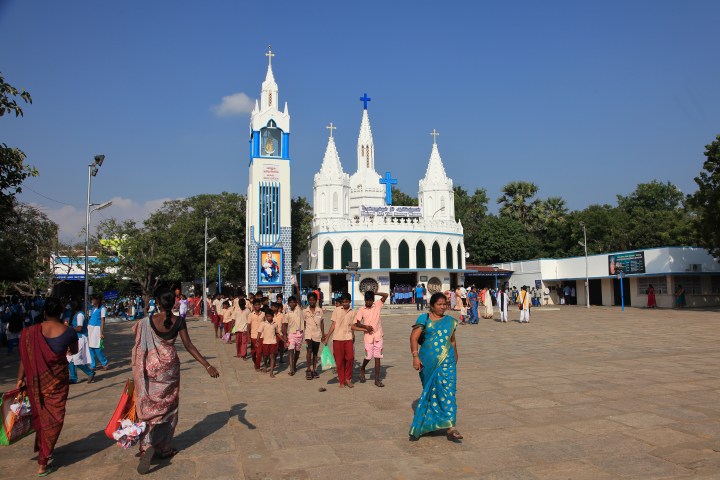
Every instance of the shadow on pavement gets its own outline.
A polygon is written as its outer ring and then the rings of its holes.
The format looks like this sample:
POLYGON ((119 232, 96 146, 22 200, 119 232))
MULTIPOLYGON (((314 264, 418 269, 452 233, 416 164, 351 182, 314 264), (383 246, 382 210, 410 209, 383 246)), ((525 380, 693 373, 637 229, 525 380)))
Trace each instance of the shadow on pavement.
POLYGON ((114 442, 106 437, 103 429, 84 438, 56 447, 53 453, 53 457, 57 459, 56 466, 61 467, 69 466, 79 461, 84 460, 114 444, 114 442))

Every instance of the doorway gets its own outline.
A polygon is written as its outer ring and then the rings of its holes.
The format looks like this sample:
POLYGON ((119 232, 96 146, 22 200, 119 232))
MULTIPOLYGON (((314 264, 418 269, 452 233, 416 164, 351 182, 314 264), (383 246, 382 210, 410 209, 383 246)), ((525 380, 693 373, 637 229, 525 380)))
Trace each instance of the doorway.
POLYGON ((589 282, 589 301, 591 305, 603 306, 602 297, 602 281, 599 279, 590 279, 589 282))
MULTIPOLYGON (((624 278, 622 284, 623 282, 623 289, 624 305, 627 307, 631 306, 630 283, 629 278, 624 278)), ((621 306, 622 302, 620 290, 620 279, 613 279, 614 303, 615 306, 621 306)))

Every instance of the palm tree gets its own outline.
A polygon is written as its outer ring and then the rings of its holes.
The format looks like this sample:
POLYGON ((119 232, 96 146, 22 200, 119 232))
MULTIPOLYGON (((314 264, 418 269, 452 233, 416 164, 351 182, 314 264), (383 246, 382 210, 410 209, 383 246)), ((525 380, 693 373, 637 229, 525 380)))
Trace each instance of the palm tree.
POLYGON ((537 206, 537 202, 529 202, 537 193, 539 189, 538 186, 531 182, 521 181, 515 181, 507 184, 502 188, 502 196, 497 199, 497 203, 502 205, 500 209, 500 215, 506 216, 518 220, 527 228, 531 218, 532 209, 537 206))
POLYGON ((543 211, 544 223, 559 223, 563 221, 568 212, 566 202, 560 197, 548 197, 543 203, 543 211))

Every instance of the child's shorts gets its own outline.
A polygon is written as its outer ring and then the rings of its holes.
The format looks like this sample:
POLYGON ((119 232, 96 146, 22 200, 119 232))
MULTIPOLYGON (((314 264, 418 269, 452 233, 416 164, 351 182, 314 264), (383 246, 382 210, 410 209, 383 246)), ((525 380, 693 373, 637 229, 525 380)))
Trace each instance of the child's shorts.
POLYGON ((278 345, 276 344, 263 344, 262 347, 262 355, 264 356, 268 356, 272 354, 276 354, 278 350, 278 345))
POLYGON ((383 351, 383 338, 370 342, 364 343, 366 355, 365 359, 368 360, 375 358, 379 359, 383 358, 382 349, 383 351))
POLYGON ((297 332, 288 334, 288 350, 300 351, 303 343, 303 338, 304 336, 302 330, 297 332))

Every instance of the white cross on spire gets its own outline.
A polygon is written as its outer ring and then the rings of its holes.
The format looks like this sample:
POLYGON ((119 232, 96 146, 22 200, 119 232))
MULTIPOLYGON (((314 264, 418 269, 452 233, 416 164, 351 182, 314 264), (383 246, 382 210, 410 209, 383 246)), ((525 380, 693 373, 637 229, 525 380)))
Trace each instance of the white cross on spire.
POLYGON ((330 130, 330 138, 333 138, 333 130, 337 128, 337 127, 334 126, 332 122, 326 127, 326 128, 330 130))
POLYGON ((268 57, 269 62, 269 66, 271 66, 272 61, 272 57, 276 56, 275 55, 273 52, 272 54, 271 45, 268 45, 268 52, 264 55, 268 57))
POLYGON ((437 136, 441 135, 435 130, 437 129, 433 129, 433 132, 429 133, 434 137, 433 143, 434 141, 434 145, 438 144, 437 143, 437 136))

